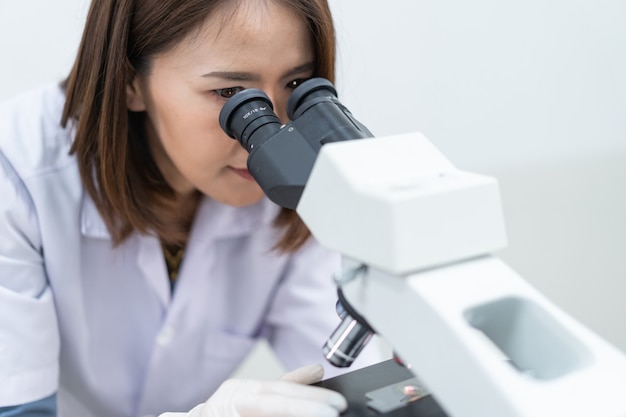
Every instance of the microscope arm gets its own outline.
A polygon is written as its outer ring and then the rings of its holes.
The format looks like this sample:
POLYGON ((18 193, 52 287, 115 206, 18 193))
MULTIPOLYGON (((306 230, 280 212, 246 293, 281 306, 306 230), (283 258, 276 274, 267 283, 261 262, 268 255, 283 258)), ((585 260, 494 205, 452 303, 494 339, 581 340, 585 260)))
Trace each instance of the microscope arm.
POLYGON ((497 182, 493 178, 459 171, 420 133, 328 144, 321 149, 297 208, 299 214, 315 236, 323 245, 340 252, 351 262, 369 266, 352 280, 340 284, 347 300, 412 368, 451 417, 538 417, 548 416, 589 417, 626 417, 626 356, 577 322, 549 301, 501 261, 489 254, 507 245, 497 182))

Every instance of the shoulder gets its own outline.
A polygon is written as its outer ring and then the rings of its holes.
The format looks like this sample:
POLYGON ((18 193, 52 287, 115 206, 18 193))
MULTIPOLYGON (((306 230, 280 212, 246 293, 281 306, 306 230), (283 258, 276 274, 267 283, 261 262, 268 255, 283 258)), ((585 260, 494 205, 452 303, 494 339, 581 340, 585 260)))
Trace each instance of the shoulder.
POLYGON ((22 178, 26 178, 66 166, 74 159, 69 154, 72 138, 72 129, 70 125, 64 129, 61 125, 61 119, 65 98, 64 92, 58 84, 51 84, 27 91, 0 104, 0 152, 22 178))

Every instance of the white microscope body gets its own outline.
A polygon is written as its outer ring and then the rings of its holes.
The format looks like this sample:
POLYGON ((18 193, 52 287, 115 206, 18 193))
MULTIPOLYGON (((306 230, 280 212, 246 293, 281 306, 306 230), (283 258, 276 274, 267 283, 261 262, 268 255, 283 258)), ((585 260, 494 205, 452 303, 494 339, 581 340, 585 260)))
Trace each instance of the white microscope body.
POLYGON ((626 417, 626 356, 558 308, 491 253, 506 246, 506 236, 497 180, 493 178, 457 170, 421 133, 332 143, 322 147, 296 210, 320 243, 343 254, 349 262, 368 266, 364 271, 348 282, 339 283, 348 301, 412 368, 450 417, 626 417))

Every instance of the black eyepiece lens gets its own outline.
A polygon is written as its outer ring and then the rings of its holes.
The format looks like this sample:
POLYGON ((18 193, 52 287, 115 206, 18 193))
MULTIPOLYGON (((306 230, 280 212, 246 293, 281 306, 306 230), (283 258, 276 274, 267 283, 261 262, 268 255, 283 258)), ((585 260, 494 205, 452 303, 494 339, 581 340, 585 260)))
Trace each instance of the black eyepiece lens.
POLYGON ((257 89, 246 89, 230 98, 225 104, 222 109, 219 116, 219 123, 224 132, 232 138, 238 140, 244 148, 250 151, 253 147, 255 142, 267 140, 269 133, 279 129, 282 124, 274 112, 272 103, 268 96, 261 90, 257 89), (253 135, 256 137, 251 141, 253 135))
POLYGON ((236 131, 239 131, 242 124, 247 124, 245 115, 249 109, 260 108, 267 106, 273 111, 273 105, 270 99, 262 90, 256 89, 247 89, 238 93, 229 99, 227 101, 220 112, 219 121, 221 128, 233 139, 237 138, 236 131))
POLYGON ((287 114, 290 120, 294 120, 295 119, 299 109, 307 100, 315 97, 326 96, 330 96, 337 97, 337 92, 334 86, 329 80, 322 78, 314 78, 307 80, 300 85, 294 90, 289 99, 287 105, 287 114))

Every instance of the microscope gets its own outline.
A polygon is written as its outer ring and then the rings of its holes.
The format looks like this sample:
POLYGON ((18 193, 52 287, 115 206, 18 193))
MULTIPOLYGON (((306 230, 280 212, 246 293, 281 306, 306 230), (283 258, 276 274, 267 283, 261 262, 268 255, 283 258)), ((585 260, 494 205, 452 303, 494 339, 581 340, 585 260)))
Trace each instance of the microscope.
POLYGON ((401 370, 377 368, 388 374, 384 379, 367 370, 352 381, 379 381, 380 386, 368 386, 367 392, 347 396, 359 413, 348 410, 346 414, 430 417, 626 417, 626 356, 552 303, 492 253, 506 246, 506 235, 497 179, 458 169, 419 132, 376 138, 338 101, 336 89, 326 79, 314 78, 296 87, 288 103, 289 124, 283 125, 274 113, 270 99, 260 90, 251 89, 240 92, 227 101, 220 115, 220 126, 249 152, 248 168, 268 197, 278 205, 296 210, 319 243, 344 255, 344 270, 336 278, 340 323, 323 347, 326 358, 335 366, 348 367, 374 333, 384 338, 392 347, 401 365, 389 364, 401 370), (359 407, 354 395, 362 395, 367 408, 359 407))

